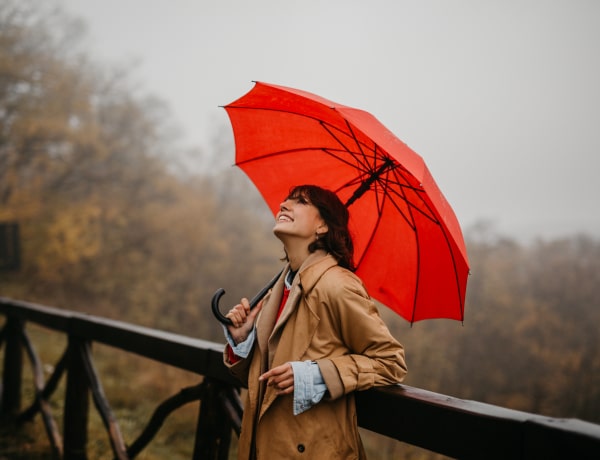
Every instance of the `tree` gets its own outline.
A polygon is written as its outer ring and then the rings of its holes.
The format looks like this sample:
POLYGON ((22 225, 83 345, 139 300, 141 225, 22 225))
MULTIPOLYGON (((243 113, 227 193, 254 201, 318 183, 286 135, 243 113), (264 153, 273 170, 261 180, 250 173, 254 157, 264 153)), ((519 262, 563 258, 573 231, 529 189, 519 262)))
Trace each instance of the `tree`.
MULTIPOLYGON (((71 30, 68 18, 57 11, 35 8, 40 2, 7 2, 0 9, 0 60, 3 70, 2 98, 8 108, 0 114, 1 217, 22 223, 24 271, 8 286, 22 297, 108 315, 213 338, 223 336, 213 319, 206 321, 211 294, 227 281, 236 296, 271 277, 278 257, 265 258, 262 251, 271 239, 262 217, 256 217, 248 207, 249 201, 232 200, 229 172, 220 179, 180 172, 166 105, 156 98, 134 90, 128 72, 105 70, 68 51, 71 44, 64 36, 56 38, 56 30, 71 30)), ((241 196, 249 196, 250 183, 236 180, 241 196)))

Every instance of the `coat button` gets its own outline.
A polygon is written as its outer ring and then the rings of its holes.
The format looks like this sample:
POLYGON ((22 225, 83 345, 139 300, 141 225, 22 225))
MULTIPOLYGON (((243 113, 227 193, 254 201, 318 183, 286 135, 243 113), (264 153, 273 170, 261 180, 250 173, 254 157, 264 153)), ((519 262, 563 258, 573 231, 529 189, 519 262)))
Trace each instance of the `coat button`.
POLYGON ((302 444, 298 444, 297 448, 298 452, 303 453, 305 450, 305 446, 302 444))

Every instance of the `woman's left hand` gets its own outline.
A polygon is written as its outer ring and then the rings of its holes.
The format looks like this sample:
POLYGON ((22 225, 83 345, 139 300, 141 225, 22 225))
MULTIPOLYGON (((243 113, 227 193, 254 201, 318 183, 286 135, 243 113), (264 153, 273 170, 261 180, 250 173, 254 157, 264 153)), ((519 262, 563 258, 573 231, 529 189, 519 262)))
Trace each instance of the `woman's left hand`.
POLYGON ((278 395, 292 394, 294 390, 294 377, 292 365, 289 362, 273 368, 263 374, 259 378, 260 381, 267 380, 267 386, 274 386, 278 395))

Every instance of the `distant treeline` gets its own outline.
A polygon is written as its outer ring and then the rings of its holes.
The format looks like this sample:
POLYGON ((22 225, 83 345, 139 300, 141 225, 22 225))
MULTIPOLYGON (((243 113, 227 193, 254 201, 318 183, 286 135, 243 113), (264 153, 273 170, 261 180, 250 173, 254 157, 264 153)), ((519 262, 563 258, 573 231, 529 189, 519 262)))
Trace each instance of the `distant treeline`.
MULTIPOLYGON (((9 0, 0 4, 0 221, 19 223, 22 250, 20 270, 0 272, 0 295, 111 317, 220 342, 223 332, 208 310, 211 296, 219 286, 228 290, 223 303, 252 295, 278 270, 283 252, 271 232, 271 223, 256 191, 239 171, 217 166, 232 162, 233 146, 218 136, 210 152, 182 152, 175 142, 167 108, 156 98, 140 95, 127 71, 97 67, 75 51, 83 33, 77 23, 56 10, 39 8, 39 2, 9 0)), ((600 240, 582 236, 523 244, 481 228, 466 231, 471 267, 464 325, 454 321, 436 320, 416 323, 412 327, 382 306, 381 311, 393 332, 406 346, 409 370, 407 383, 437 392, 558 417, 574 417, 600 422, 600 240)))

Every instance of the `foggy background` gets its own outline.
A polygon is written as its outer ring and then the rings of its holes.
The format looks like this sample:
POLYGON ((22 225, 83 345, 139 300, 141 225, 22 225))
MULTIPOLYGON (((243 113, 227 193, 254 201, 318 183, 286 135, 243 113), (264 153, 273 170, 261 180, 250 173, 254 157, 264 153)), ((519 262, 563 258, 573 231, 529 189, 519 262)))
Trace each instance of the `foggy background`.
MULTIPOLYGON (((380 309, 384 322, 406 348, 409 371, 405 384, 441 394, 549 416, 600 423, 600 225, 597 217, 599 124, 599 6, 593 1, 492 2, 380 2, 324 1, 240 2, 166 1, 0 0, 0 226, 19 229, 20 256, 0 263, 0 295, 222 343, 224 332, 210 311, 210 300, 218 286, 228 290, 222 305, 259 291, 281 266, 282 246, 272 235, 272 217, 262 213, 258 193, 233 164, 233 138, 223 106, 247 92, 255 79, 303 89, 340 103, 369 110, 424 158, 463 226, 470 264, 464 321, 432 320, 411 324, 387 308, 380 309)), ((157 402, 198 377, 173 375, 132 355, 94 346, 94 359, 107 396, 123 423, 125 440, 141 433, 157 402)), ((197 409, 178 415, 153 445, 150 458, 189 458, 194 445, 197 409)), ((28 458, 49 448, 40 417, 34 424, 22 424, 18 437, 0 432, 0 448, 9 458, 28 458)), ((64 354, 64 342, 46 331, 29 328, 44 366, 53 366, 64 354)), ((375 458, 435 459, 410 453, 399 442, 371 438, 375 458)), ((102 455, 111 450, 100 419, 89 445, 102 455)))
POLYGON ((169 104, 182 146, 207 146, 218 131, 232 137, 225 111, 221 107, 249 91, 256 80, 302 89, 337 102, 369 111, 423 157, 454 210, 464 229, 484 221, 500 232, 520 239, 551 238, 582 232, 595 236, 600 235, 600 217, 598 213, 600 154, 600 3, 592 0, 576 0, 479 2, 474 0, 437 1, 275 0, 236 1, 160 0, 59 0, 65 11, 85 21, 88 41, 83 45, 101 61, 134 69, 141 89, 160 96, 169 104))

